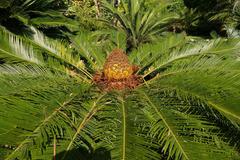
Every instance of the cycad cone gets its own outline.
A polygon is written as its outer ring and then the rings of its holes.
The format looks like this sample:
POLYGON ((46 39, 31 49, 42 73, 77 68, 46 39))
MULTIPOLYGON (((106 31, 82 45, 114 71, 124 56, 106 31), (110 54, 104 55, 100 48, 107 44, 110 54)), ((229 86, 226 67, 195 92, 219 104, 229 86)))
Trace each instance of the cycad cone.
POLYGON ((124 51, 120 49, 116 49, 111 52, 106 61, 104 67, 104 73, 105 77, 106 77, 111 80, 111 79, 115 79, 117 80, 121 79, 125 79, 132 75, 133 74, 133 70, 131 65, 129 63, 127 55, 123 52, 124 51))

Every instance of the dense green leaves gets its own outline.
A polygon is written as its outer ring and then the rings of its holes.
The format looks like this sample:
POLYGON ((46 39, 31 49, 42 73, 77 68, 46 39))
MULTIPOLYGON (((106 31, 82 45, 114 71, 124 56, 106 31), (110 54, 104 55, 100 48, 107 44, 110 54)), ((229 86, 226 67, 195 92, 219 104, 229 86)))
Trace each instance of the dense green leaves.
MULTIPOLYGON (((72 27, 78 22, 63 21, 62 13, 52 10, 55 5, 59 6, 64 5, 52 0, 46 2, 29 0, 21 4, 14 4, 10 1, 0 1, 0 12, 11 6, 22 6, 22 9, 18 7, 11 7, 14 17, 25 24, 31 33, 27 36, 18 36, 8 31, 8 27, 0 27, 0 150, 0 159, 22 159, 95 160, 157 160, 161 159, 188 160, 210 159, 238 160, 240 156, 240 143, 239 139, 240 133, 240 81, 240 63, 239 59, 240 39, 233 35, 229 38, 206 39, 188 36, 184 33, 177 34, 167 32, 173 20, 178 17, 173 11, 178 3, 170 3, 166 0, 155 6, 156 1, 149 2, 129 0, 123 1, 117 6, 107 2, 99 3, 100 9, 99 19, 111 20, 106 23, 118 30, 108 29, 109 25, 100 30, 93 29, 80 30, 72 35, 68 35, 69 39, 61 42, 47 37, 33 26, 47 26, 58 27, 63 25, 72 27), (107 55, 115 48, 127 49, 130 62, 140 67, 136 74, 140 75, 143 79, 143 83, 133 90, 109 91, 102 91, 92 82, 95 72, 102 71, 107 55)), ((0 22, 6 21, 4 16, 0 22)))
MULTIPOLYGON (((69 118, 64 115, 63 111, 67 110, 67 106, 76 95, 83 94, 86 86, 78 84, 73 80, 63 75, 58 75, 47 71, 34 69, 36 70, 26 68, 24 72, 19 71, 15 73, 8 69, 6 73, 1 72, 1 93, 1 144, 4 146, 11 146, 12 154, 4 158, 10 159, 22 152, 28 154, 26 149, 30 149, 32 145, 36 145, 41 148, 50 140, 53 134, 58 137, 62 137, 64 133, 62 127, 68 125, 67 121, 69 118)), ((16 69, 12 71, 16 71, 16 69)))
MULTIPOLYGON (((0 50, 1 54, 0 57, 2 61, 8 64, 13 63, 24 63, 30 65, 38 65, 48 67, 54 69, 52 70, 63 72, 68 74, 72 74, 75 72, 81 72, 80 75, 83 74, 89 78, 93 77, 88 72, 84 65, 81 65, 81 60, 79 55, 68 54, 71 52, 71 49, 68 49, 65 44, 48 38, 44 36, 41 32, 32 27, 31 27, 33 34, 32 38, 25 38, 14 35, 2 28, 0 33, 1 39, 1 44, 0 50)), ((87 79, 80 76, 81 79, 87 79)))
POLYGON ((151 41, 155 38, 155 36, 162 32, 166 30, 166 28, 167 24, 171 23, 173 20, 177 18, 177 15, 167 10, 167 6, 170 4, 164 4, 155 8, 151 9, 146 9, 144 5, 144 1, 139 1, 129 0, 125 2, 127 3, 122 2, 123 11, 121 11, 116 8, 110 4, 106 2, 104 2, 104 6, 112 15, 116 20, 117 22, 110 24, 107 22, 109 25, 113 25, 113 27, 118 28, 119 28, 124 31, 127 36, 127 50, 131 50, 136 47, 142 43, 145 43, 151 41), (120 25, 117 24, 118 20, 120 24, 120 25))
POLYGON ((101 140, 107 140, 105 143, 107 142, 111 144, 112 152, 112 159, 140 159, 138 158, 145 159, 159 159, 159 155, 155 149, 158 147, 155 143, 152 143, 151 137, 146 135, 142 130, 141 126, 145 121, 144 114, 140 109, 138 104, 138 100, 136 100, 136 96, 133 92, 132 95, 128 95, 127 98, 122 97, 122 95, 113 95, 118 97, 114 98, 116 99, 110 98, 115 101, 113 101, 109 108, 105 108, 100 111, 101 125, 102 129, 98 130, 103 135, 100 135, 101 140))
POLYGON ((173 94, 170 96, 163 91, 159 90, 150 90, 146 93, 141 90, 140 95, 143 99, 142 98, 143 102, 147 107, 144 108, 144 112, 148 115, 148 117, 151 122, 150 130, 150 134, 157 139, 162 146, 163 152, 168 152, 169 157, 173 157, 175 159, 216 159, 223 158, 221 159, 237 158, 238 154, 233 147, 228 147, 228 141, 224 142, 224 140, 219 133, 221 128, 215 127, 216 124, 210 123, 204 114, 200 114, 192 113, 188 111, 192 107, 197 107, 196 104, 188 103, 182 99, 179 99, 179 95, 173 94))

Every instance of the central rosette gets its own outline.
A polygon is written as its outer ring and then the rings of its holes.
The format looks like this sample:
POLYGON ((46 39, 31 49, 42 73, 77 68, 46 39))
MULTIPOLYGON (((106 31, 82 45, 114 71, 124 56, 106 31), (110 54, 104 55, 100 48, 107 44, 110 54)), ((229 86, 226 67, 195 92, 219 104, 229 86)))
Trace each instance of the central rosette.
POLYGON ((139 67, 130 65, 127 55, 120 49, 116 49, 111 52, 107 58, 102 71, 95 74, 93 80, 101 89, 106 90, 122 90, 128 88, 134 88, 138 85, 139 85, 141 81, 141 77, 135 74, 139 67))
POLYGON ((108 57, 105 63, 104 68, 104 74, 109 80, 112 79, 118 80, 128 78, 133 74, 133 68, 129 63, 127 55, 121 50, 120 49, 116 49, 112 51, 112 52, 108 57))

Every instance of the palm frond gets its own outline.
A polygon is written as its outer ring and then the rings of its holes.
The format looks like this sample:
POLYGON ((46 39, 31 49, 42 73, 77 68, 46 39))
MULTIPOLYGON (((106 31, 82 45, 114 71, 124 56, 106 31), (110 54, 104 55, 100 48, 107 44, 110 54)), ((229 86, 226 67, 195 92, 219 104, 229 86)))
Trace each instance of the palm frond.
POLYGON ((164 31, 166 31, 166 25, 170 23, 174 20, 178 18, 178 16, 172 12, 168 12, 167 7, 171 3, 164 4, 159 7, 159 6, 152 9, 146 8, 144 2, 145 1, 139 1, 130 0, 121 3, 124 9, 123 13, 109 3, 105 1, 103 3, 104 8, 111 14, 113 15, 120 24, 116 23, 115 24, 116 27, 119 28, 124 31, 127 36, 127 45, 133 45, 128 47, 131 47, 136 48, 139 44, 148 42, 152 41, 155 37, 155 36, 164 31))
MULTIPOLYGON (((159 51, 155 52, 156 57, 152 57, 154 58, 151 62, 149 66, 151 66, 151 68, 150 69, 147 65, 143 67, 146 72, 145 71, 144 77, 151 76, 151 74, 156 75, 160 71, 165 68, 166 68, 176 62, 179 61, 193 57, 200 57, 200 58, 204 56, 220 56, 218 57, 224 56, 228 57, 229 56, 233 57, 237 52, 240 46, 239 40, 237 39, 227 39, 229 40, 223 39, 216 39, 218 40, 204 41, 195 41, 199 44, 188 42, 186 43, 184 47, 183 48, 183 44, 179 44, 181 45, 174 48, 170 48, 165 52, 161 53, 161 51, 159 51), (145 70, 148 69, 150 70, 145 70)), ((149 52, 148 51, 149 54, 153 55, 153 53, 149 52)))
POLYGON ((184 34, 177 34, 175 35, 171 34, 167 34, 166 36, 157 39, 156 42, 149 44, 145 44, 141 46, 140 46, 129 55, 129 58, 131 62, 140 66, 141 66, 140 73, 146 69, 154 64, 155 61, 160 61, 163 56, 163 55, 171 53, 171 52, 177 48, 179 48, 186 44, 189 40, 189 38, 184 34))
POLYGON ((167 154, 169 158, 178 159, 218 159, 220 158, 225 159, 229 159, 238 157, 238 153, 224 138, 219 131, 220 129, 214 123, 209 121, 206 117, 194 113, 188 112, 189 108, 196 106, 198 108, 198 104, 189 103, 188 101, 185 101, 172 94, 165 94, 164 91, 162 92, 160 87, 158 88, 149 90, 147 89, 139 91, 139 96, 141 96, 141 99, 144 106, 143 110, 151 123, 149 125, 150 135, 158 141, 160 146, 163 152, 167 154))
POLYGON ((141 129, 141 125, 146 122, 145 118, 141 110, 139 110, 138 99, 137 101, 135 95, 125 97, 125 98, 118 94, 119 95, 112 95, 111 100, 108 106, 103 108, 99 111, 98 116, 100 122, 96 131, 97 139, 102 140, 104 145, 106 143, 107 148, 111 148, 111 158, 115 160, 116 159, 146 159, 146 160, 150 159, 154 160, 155 159, 159 159, 160 156, 155 149, 157 148, 157 145, 151 141, 151 137, 147 136, 141 129))
POLYGON ((16 36, 7 32, 2 28, 1 29, 0 35, 1 37, 1 45, 0 52, 1 50, 0 58, 6 62, 10 63, 25 62, 31 63, 38 64, 42 61, 41 57, 37 57, 37 54, 34 54, 34 51, 32 46, 28 43, 24 43, 23 39, 16 36))
POLYGON ((1 87, 1 91, 0 100, 2 105, 0 110, 1 118, 1 128, 0 132, 1 146, 11 146, 10 150, 7 151, 11 154, 5 155, 5 159, 11 159, 15 157, 22 157, 22 153, 30 153, 23 155, 23 157, 32 156, 32 153, 28 151, 32 146, 37 145, 40 149, 44 150, 44 147, 49 143, 50 139, 53 134, 60 138, 67 132, 61 128, 69 129, 69 117, 62 114, 74 97, 83 95, 88 86, 84 84, 79 84, 73 79, 71 79, 65 75, 59 75, 43 69, 34 69, 25 67, 21 69, 15 66, 13 67, 4 67, 5 72, 0 73, 0 84, 5 87, 1 87), (12 70, 17 73, 8 72, 12 70), (30 121, 26 119, 32 119, 30 121))
MULTIPOLYGON (((168 85, 173 87, 174 86, 178 89, 185 91, 191 95, 195 96, 207 102, 211 106, 218 110, 227 116, 235 119, 239 121, 240 117, 238 106, 239 102, 239 83, 238 79, 239 77, 239 73, 237 69, 233 67, 228 69, 228 67, 224 66, 212 66, 212 68, 205 67, 207 68, 198 69, 194 68, 190 70, 184 70, 177 72, 173 73, 173 75, 168 77, 162 78, 163 81, 167 82, 168 85), (173 84, 178 80, 178 84, 173 84)), ((239 63, 238 65, 234 67, 239 67, 239 63)), ((163 85, 164 87, 164 83, 160 83, 163 85)))
MULTIPOLYGON (((88 133, 89 135, 93 135, 93 129, 92 131, 93 126, 95 126, 93 122, 94 122, 93 118, 94 116, 102 106, 98 104, 100 100, 104 97, 104 94, 100 94, 100 95, 96 100, 91 102, 85 106, 86 112, 82 111, 80 117, 81 117, 81 121, 80 121, 78 126, 76 126, 76 131, 73 135, 69 141, 68 145, 67 145, 65 154, 63 155, 62 159, 65 159, 69 152, 72 148, 74 144, 75 143, 79 141, 81 142, 82 144, 81 139, 92 139, 88 137, 88 133), (91 121, 90 122, 90 123, 87 122, 91 121)), ((93 144, 90 145, 92 145, 94 144, 94 140, 93 142, 92 140, 93 144)))
MULTIPOLYGON (((236 151, 239 147, 239 142, 236 140, 239 134, 239 111, 238 107, 239 101, 239 64, 240 66, 238 53, 239 47, 239 39, 230 39, 228 40, 219 39, 209 42, 203 42, 199 46, 189 41, 182 43, 175 43, 171 49, 171 45, 165 45, 167 49, 162 52, 144 46, 142 52, 153 57, 153 60, 150 59, 147 63, 143 65, 143 70, 146 70, 145 76, 152 74, 152 77, 142 85, 146 84, 149 88, 140 87, 140 94, 143 105, 148 106, 144 111, 150 119, 152 123, 150 126, 150 135, 158 139, 163 151, 170 157, 178 159, 200 159, 213 159, 223 157, 223 159, 235 158, 239 156, 236 151), (226 125, 233 129, 234 134, 228 133, 222 129, 222 124, 218 125, 220 119, 225 119, 226 125), (201 109, 202 114, 189 111, 201 109), (210 148, 206 149, 209 145, 214 152, 209 152, 210 148), (213 115, 210 119, 208 115, 213 115), (151 106, 153 110, 150 111, 151 106)), ((145 61, 143 57, 139 56, 132 59, 140 64, 145 61)), ((159 42, 156 47, 161 46, 159 42)), ((175 36, 173 40, 178 40, 175 36)))
POLYGON ((33 39, 23 38, 12 34, 4 29, 1 30, 1 53, 0 55, 2 60, 6 63, 20 63, 33 64, 43 66, 47 66, 55 70, 67 73, 68 75, 72 73, 67 71, 71 70, 75 70, 76 74, 82 75, 86 75, 90 79, 92 78, 91 74, 87 70, 84 65, 79 65, 81 61, 80 57, 74 57, 70 50, 66 48, 64 44, 53 40, 48 39, 42 34, 34 28, 32 26, 33 35, 33 39))
POLYGON ((103 42, 103 40, 99 41, 98 37, 99 33, 95 33, 81 32, 76 36, 71 38, 72 44, 74 48, 78 51, 78 55, 86 60, 86 63, 90 63, 89 64, 92 70, 97 70, 101 69, 104 63, 104 60, 106 56, 107 51, 109 44, 103 42))

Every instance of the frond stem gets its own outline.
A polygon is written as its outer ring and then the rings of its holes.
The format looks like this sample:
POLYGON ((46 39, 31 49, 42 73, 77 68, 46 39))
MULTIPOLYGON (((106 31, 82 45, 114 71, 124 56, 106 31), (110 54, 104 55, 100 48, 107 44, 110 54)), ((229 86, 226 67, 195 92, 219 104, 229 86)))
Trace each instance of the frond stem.
POLYGON ((123 124, 122 122, 123 132, 123 138, 122 153, 122 160, 125 160, 126 158, 126 112, 123 98, 121 98, 122 110, 122 118, 123 122, 122 120, 123 124))
MULTIPOLYGON (((77 95, 76 95, 72 97, 67 101, 66 100, 63 104, 62 103, 58 109, 57 109, 50 115, 41 123, 38 126, 33 132, 34 133, 35 133, 40 130, 43 125, 45 124, 51 119, 62 109, 66 107, 66 105, 70 103, 77 95)), ((28 142, 29 138, 28 136, 27 138, 22 141, 18 146, 6 159, 7 160, 11 160, 12 157, 16 154, 19 149, 21 149, 22 146, 28 142)))
POLYGON ((171 134, 175 140, 175 141, 179 147, 182 152, 183 156, 187 159, 185 160, 190 160, 189 158, 182 147, 182 146, 179 141, 177 137, 175 135, 173 131, 165 119, 163 115, 160 110, 159 111, 155 105, 148 96, 144 93, 140 93, 142 94, 143 94, 143 95, 153 108, 159 116, 164 123, 165 125, 168 129, 171 134))
MULTIPOLYGON (((173 89, 178 90, 186 94, 189 94, 193 96, 191 97, 194 97, 204 102, 210 106, 211 106, 217 110, 225 114, 226 115, 228 115, 236 119, 240 120, 240 117, 235 114, 233 114, 233 113, 226 110, 218 104, 202 96, 192 92, 184 90, 185 89, 180 89, 175 87, 169 86, 168 87, 168 88, 172 88, 173 89)), ((226 108, 225 106, 224 108, 226 108)))
POLYGON ((63 159, 67 156, 68 152, 71 148, 74 142, 74 141, 85 126, 86 124, 96 113, 98 111, 97 104, 106 94, 102 94, 93 104, 91 108, 84 118, 79 125, 79 127, 78 127, 76 132, 70 142, 66 150, 64 156, 63 154, 63 159))

